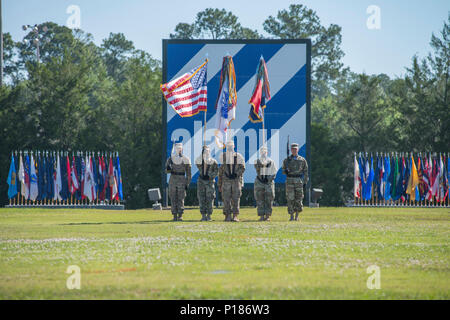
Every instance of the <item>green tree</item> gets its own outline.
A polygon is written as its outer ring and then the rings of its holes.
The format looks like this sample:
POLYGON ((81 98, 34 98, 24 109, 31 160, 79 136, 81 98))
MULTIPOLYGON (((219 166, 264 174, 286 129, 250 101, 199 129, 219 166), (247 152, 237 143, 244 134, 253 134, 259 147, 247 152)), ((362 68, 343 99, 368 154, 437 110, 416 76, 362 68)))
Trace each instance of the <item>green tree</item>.
POLYGON ((23 130, 27 127, 27 123, 24 120, 26 119, 27 113, 23 103, 24 86, 21 83, 13 87, 6 85, 0 86, 0 169, 0 206, 8 203, 7 196, 7 187, 6 180, 8 175, 11 158, 11 152, 14 150, 20 150, 26 145, 27 135, 28 135, 27 130, 23 130))
POLYGON ((10 33, 3 33, 3 44, 4 48, 3 55, 4 63, 3 67, 4 77, 5 83, 15 84, 19 82, 21 78, 18 66, 16 62, 17 56, 17 44, 13 40, 10 33))
POLYGON ((194 24, 184 23, 178 23, 175 28, 175 32, 174 34, 170 34, 170 38, 175 39, 193 39, 199 36, 196 33, 196 27, 194 22, 194 24))
POLYGON ((365 75, 361 74, 344 89, 338 96, 337 106, 345 123, 355 137, 356 141, 355 150, 367 151, 379 147, 385 147, 388 140, 385 130, 386 121, 390 121, 389 117, 391 111, 389 99, 380 83, 382 82, 383 77, 365 75))
MULTIPOLYGON (((39 48, 40 62, 44 63, 49 62, 52 58, 61 56, 66 48, 70 48, 74 53, 78 47, 82 47, 87 43, 92 42, 92 35, 88 33, 85 33, 79 29, 73 30, 65 26, 61 26, 52 22, 46 22, 41 24, 37 25, 39 41, 39 48)), ((34 40, 36 37, 35 31, 29 31, 25 36, 22 41, 17 43, 18 50, 20 51, 18 65, 20 68, 25 69, 27 63, 35 64, 37 60, 36 55, 37 46, 34 40)))
POLYGON ((225 10, 226 9, 208 8, 203 11, 197 13, 196 19, 193 24, 183 23, 177 24, 174 34, 170 34, 171 39, 191 39, 200 38, 223 39, 257 39, 261 37, 256 30, 252 30, 248 28, 242 27, 237 18, 233 13, 225 10))
POLYGON ((29 141, 30 147, 51 148, 61 148, 65 150, 70 150, 76 146, 85 148, 86 142, 81 140, 81 132, 91 129, 87 121, 94 111, 95 98, 102 86, 98 81, 102 76, 105 80, 105 70, 101 68, 101 60, 97 53, 95 46, 87 44, 84 46, 76 49, 65 47, 60 56, 49 58, 47 63, 30 65, 28 69, 29 77, 27 81, 27 88, 30 93, 30 101, 28 105, 28 113, 29 121, 33 123, 36 138, 29 141))
POLYGON ((321 124, 312 123, 311 130, 311 164, 311 187, 323 189, 323 195, 320 204, 327 206, 338 206, 343 205, 346 199, 346 194, 343 190, 350 190, 352 186, 352 179, 348 174, 348 167, 350 149, 344 140, 336 140, 332 138, 331 130, 325 126, 321 124))
POLYGON ((396 121, 397 126, 401 128, 401 135, 398 140, 398 145, 407 150, 423 151, 432 149, 439 130, 436 121, 437 120, 432 93, 433 81, 427 63, 425 59, 420 62, 416 56, 412 58, 412 68, 407 68, 407 72, 404 80, 395 83, 392 88, 392 98, 394 99, 397 110, 402 114, 396 121))
POLYGON ((447 20, 444 24, 443 28, 440 33, 440 37, 433 34, 430 42, 433 52, 428 55, 428 59, 432 75, 435 80, 433 88, 433 93, 436 108, 435 112, 437 120, 434 124, 438 126, 439 133, 436 138, 436 142, 435 146, 436 150, 448 151, 448 147, 450 146, 450 91, 450 14, 449 12, 447 20))
POLYGON ((161 96, 159 88, 161 81, 161 63, 145 53, 139 50, 126 63, 123 74, 124 80, 117 87, 114 93, 113 105, 110 116, 113 124, 113 145, 121 154, 121 167, 123 174, 123 185, 127 208, 140 208, 150 206, 146 192, 148 188, 161 186, 161 178, 162 134, 161 129, 162 125, 161 96))
POLYGON ((310 38, 312 43, 311 55, 312 57, 312 76, 314 80, 327 81, 336 79, 341 73, 343 66, 341 60, 344 54, 340 47, 342 39, 340 26, 333 24, 327 27, 321 25, 320 20, 315 11, 300 4, 291 4, 288 11, 284 9, 277 12, 277 17, 269 16, 263 23, 264 30, 274 37, 281 39, 297 39, 310 38))
POLYGON ((127 58, 131 56, 135 52, 135 48, 132 41, 126 39, 123 33, 110 33, 109 37, 103 40, 103 42, 101 46, 103 59, 108 71, 108 75, 115 79, 115 80, 122 81, 123 79, 122 73, 124 72, 124 65, 127 58))

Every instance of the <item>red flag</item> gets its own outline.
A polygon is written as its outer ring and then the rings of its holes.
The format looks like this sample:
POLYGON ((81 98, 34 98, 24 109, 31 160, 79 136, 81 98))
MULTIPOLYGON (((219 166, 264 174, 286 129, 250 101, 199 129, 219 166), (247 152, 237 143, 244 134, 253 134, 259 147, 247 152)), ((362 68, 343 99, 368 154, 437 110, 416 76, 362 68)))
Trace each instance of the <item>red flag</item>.
POLYGON ((111 200, 115 199, 116 198, 118 189, 117 188, 117 182, 114 173, 114 167, 112 162, 112 158, 111 156, 109 163, 109 170, 108 174, 109 178, 109 185, 111 193, 111 200))
POLYGON ((102 175, 103 181, 103 188, 101 191, 100 196, 100 200, 105 200, 106 196, 106 190, 108 186, 108 176, 106 168, 105 160, 103 156, 102 155, 101 160, 102 175))
POLYGON ((67 178, 68 184, 68 188, 69 192, 71 191, 72 187, 72 178, 70 162, 68 155, 66 157, 67 178))
POLYGON ((70 191, 72 195, 79 189, 78 177, 77 175, 76 164, 74 156, 73 156, 71 172, 71 187, 70 191))
POLYGON ((254 123, 263 121, 263 113, 262 109, 266 108, 266 101, 271 99, 267 68, 264 60, 262 56, 261 57, 257 69, 256 82, 254 90, 252 96, 249 101, 251 105, 249 116, 250 121, 254 123))

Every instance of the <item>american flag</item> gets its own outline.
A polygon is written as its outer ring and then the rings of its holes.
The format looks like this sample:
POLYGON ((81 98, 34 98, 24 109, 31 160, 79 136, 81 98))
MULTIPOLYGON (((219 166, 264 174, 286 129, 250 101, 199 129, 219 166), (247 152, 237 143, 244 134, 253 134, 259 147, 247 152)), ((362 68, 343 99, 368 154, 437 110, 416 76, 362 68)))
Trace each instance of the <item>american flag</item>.
POLYGON ((161 90, 166 100, 181 117, 189 117, 197 114, 198 112, 207 110, 207 60, 202 65, 165 84, 161 85, 161 90))

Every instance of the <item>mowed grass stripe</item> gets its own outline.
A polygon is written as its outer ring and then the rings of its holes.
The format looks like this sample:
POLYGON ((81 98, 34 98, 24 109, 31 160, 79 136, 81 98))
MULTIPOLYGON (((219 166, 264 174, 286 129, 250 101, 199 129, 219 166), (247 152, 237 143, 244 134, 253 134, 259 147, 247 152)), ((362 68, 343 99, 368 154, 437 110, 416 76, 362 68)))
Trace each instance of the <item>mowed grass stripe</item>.
POLYGON ((366 299, 448 299, 450 295, 450 250, 449 245, 450 223, 450 209, 396 208, 333 208, 305 209, 299 222, 289 222, 286 208, 275 208, 271 222, 258 222, 255 208, 243 208, 239 223, 224 223, 221 210, 215 210, 212 222, 200 222, 199 209, 185 210, 185 222, 171 222, 170 212, 147 210, 112 211, 73 209, 0 209, 0 299, 90 299, 94 298, 107 299, 299 299, 347 298, 366 299), (79 265, 82 275, 82 290, 68 290, 66 286, 66 270, 69 265, 79 265), (367 277, 366 268, 374 263, 381 268, 381 290, 369 290, 366 286, 367 277))

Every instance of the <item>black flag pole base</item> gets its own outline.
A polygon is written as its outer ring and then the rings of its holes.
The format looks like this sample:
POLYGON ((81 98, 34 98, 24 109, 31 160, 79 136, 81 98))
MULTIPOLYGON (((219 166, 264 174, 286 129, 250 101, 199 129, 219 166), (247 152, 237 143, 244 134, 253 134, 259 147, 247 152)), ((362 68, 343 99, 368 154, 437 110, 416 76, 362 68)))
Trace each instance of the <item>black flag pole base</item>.
POLYGON ((60 204, 58 205, 6 205, 5 208, 35 208, 56 209, 94 209, 115 210, 124 210, 124 205, 122 204, 96 204, 88 205, 90 204, 70 205, 66 205, 60 204))

